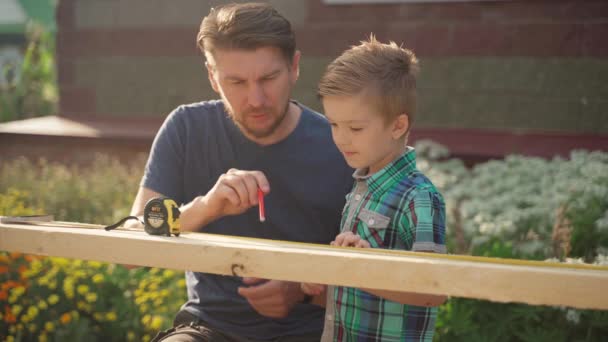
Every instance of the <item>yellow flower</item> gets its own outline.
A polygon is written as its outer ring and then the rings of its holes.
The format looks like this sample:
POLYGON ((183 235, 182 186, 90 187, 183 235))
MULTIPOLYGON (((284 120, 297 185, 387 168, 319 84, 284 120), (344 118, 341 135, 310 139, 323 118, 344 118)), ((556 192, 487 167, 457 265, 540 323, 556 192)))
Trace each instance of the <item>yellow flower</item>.
POLYGON ((149 289, 150 291, 154 291, 158 290, 158 282, 153 282, 149 285, 149 289))
POLYGON ((140 308, 140 312, 145 313, 143 312, 148 312, 149 310, 149 306, 147 304, 143 304, 138 308, 140 308))
POLYGON ((166 270, 163 272, 163 276, 166 278, 171 278, 175 275, 175 271, 171 270, 166 270))
POLYGON ((39 311, 37 307, 35 306, 30 306, 29 308, 28 306, 27 316, 32 320, 38 315, 39 311))
POLYGON ((49 279, 46 277, 40 277, 38 280, 38 284, 42 286, 46 286, 49 282, 49 279))
POLYGON ((14 342, 15 340, 13 336, 7 336, 6 341, 7 342, 14 342))
POLYGON ((17 327, 15 325, 11 325, 10 327, 9 325, 9 333, 11 334, 15 334, 17 331, 17 327))
POLYGON ((55 294, 51 294, 48 299, 49 304, 53 305, 57 303, 59 300, 59 296, 55 294))
POLYGON ((106 320, 111 321, 116 321, 117 317, 116 313, 114 312, 110 312, 106 313, 106 320))
POLYGON ((135 333, 132 331, 128 331, 127 336, 127 341, 134 341, 135 339, 135 333))
POLYGON ((82 295, 86 294, 89 290, 89 287, 86 285, 78 285, 77 290, 78 294, 82 295))
POLYGON ((102 274, 97 274, 92 277, 93 283, 97 284, 103 282, 104 280, 104 275, 102 274))
POLYGON ((74 279, 70 277, 66 277, 63 284, 63 289, 65 294, 68 299, 73 299, 74 295, 74 279))
POLYGON ((51 322, 46 322, 45 325, 45 330, 49 332, 50 332, 54 331, 55 327, 53 323, 51 322))
POLYGON ((8 300, 11 304, 16 302, 25 292, 25 287, 23 286, 18 286, 10 290, 10 295, 8 300))
POLYGON ((25 287, 23 286, 17 286, 11 290, 11 294, 13 294, 17 296, 21 296, 24 292, 25 294, 25 287))
POLYGON ((73 276, 78 279, 85 278, 87 275, 85 271, 81 270, 78 270, 73 273, 73 276))
POLYGON ((57 287, 57 281, 55 280, 53 280, 49 282, 48 287, 51 290, 55 290, 57 287))
POLYGON ((92 303, 96 301, 97 299, 98 298, 96 293, 87 293, 85 297, 86 301, 90 303, 92 303))
POLYGON ((38 308, 41 308, 39 309, 44 310, 48 308, 48 304, 44 300, 40 300, 38 304, 38 308))
POLYGON ((22 306, 18 305, 14 305, 11 307, 11 311, 13 315, 18 316, 19 314, 22 310, 23 309, 22 306))
POLYGON ((142 324, 146 325, 150 322, 151 318, 151 316, 147 314, 148 315, 144 315, 141 320, 142 324))
POLYGON ((93 315, 95 319, 95 320, 100 321, 104 320, 103 319, 103 317, 101 313, 94 313, 94 315, 93 315))
POLYGON ((90 267, 95 268, 101 268, 103 264, 101 262, 95 261, 89 261, 88 263, 90 267))
POLYGON ((184 288, 186 287, 186 283, 185 279, 181 278, 183 279, 179 279, 177 283, 178 287, 183 289, 184 288))
POLYGON ((40 334, 38 338, 38 341, 41 342, 47 342, 48 340, 46 334, 40 334))
POLYGON ((60 267, 64 267, 68 265, 70 261, 68 260, 70 259, 65 258, 53 257, 55 258, 51 258, 52 263, 60 267))
POLYGON ((145 335, 143 336, 142 337, 142 342, 149 342, 151 338, 149 337, 151 336, 145 335))
POLYGON ((162 318, 159 316, 154 316, 152 320, 150 325, 152 329, 157 330, 159 330, 162 324, 162 318))

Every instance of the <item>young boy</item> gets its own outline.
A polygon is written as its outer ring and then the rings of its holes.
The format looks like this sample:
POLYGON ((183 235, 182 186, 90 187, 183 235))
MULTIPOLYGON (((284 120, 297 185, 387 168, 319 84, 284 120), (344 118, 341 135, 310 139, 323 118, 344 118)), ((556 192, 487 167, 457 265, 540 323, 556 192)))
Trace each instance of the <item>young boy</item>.
MULTIPOLYGON (((416 169, 415 150, 407 145, 407 138, 416 114, 416 77, 418 63, 414 53, 393 43, 383 45, 372 35, 369 40, 346 51, 329 65, 319 84, 319 95, 332 128, 333 140, 349 165, 355 169, 355 185, 348 195, 341 222, 341 232, 331 245, 445 253, 445 210, 442 196, 428 179, 416 169)), ((327 288, 326 320, 323 341, 432 341, 437 307, 445 301, 445 296, 351 288, 339 286, 327 288)), ((301 284, 305 294, 316 295, 321 294, 325 286, 314 284, 301 284)))

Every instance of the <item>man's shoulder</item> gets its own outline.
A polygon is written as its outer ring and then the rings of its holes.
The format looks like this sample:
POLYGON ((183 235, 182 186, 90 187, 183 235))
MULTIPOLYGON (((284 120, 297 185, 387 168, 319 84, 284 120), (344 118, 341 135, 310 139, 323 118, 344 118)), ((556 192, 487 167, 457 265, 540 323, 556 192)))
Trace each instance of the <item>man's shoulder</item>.
POLYGON ((164 124, 165 128, 177 129, 182 132, 195 131, 199 131, 207 127, 215 127, 223 125, 223 122, 226 118, 223 103, 219 100, 211 100, 187 104, 183 104, 175 108, 167 117, 164 124))
POLYGON ((183 104, 177 107, 171 114, 177 116, 182 116, 186 117, 191 116, 203 117, 208 116, 219 115, 224 113, 224 106, 222 100, 210 100, 206 101, 202 101, 188 104, 183 104))
POLYGON ((329 124, 327 118, 322 114, 298 102, 295 103, 302 109, 302 115, 304 116, 312 122, 318 124, 323 125, 327 125, 329 124))

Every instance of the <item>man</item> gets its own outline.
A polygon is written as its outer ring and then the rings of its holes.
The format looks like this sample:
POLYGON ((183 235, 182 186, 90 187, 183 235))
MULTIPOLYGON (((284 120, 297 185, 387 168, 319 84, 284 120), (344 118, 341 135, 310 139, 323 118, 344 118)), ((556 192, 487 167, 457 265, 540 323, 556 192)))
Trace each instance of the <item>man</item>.
MULTIPOLYGON (((196 42, 206 58, 206 66, 212 87, 221 96, 221 101, 209 101, 180 106, 170 114, 156 136, 139 190, 132 208, 132 215, 141 215, 146 202, 152 197, 167 196, 183 204, 181 218, 182 230, 328 244, 337 233, 345 195, 352 185, 352 172, 332 143, 329 124, 323 116, 290 99, 290 93, 298 77, 300 53, 296 50, 294 34, 288 21, 267 4, 234 4, 211 10, 202 22, 196 42), (266 222, 259 222, 256 209, 258 188, 265 193, 266 222)), ((160 334, 156 339, 166 341, 239 341, 262 340, 289 341, 319 341, 325 312, 321 307, 311 304, 297 283, 186 272, 188 300, 177 315, 174 324, 176 328, 160 334)), ((276 267, 289 267, 278 262, 276 267)))

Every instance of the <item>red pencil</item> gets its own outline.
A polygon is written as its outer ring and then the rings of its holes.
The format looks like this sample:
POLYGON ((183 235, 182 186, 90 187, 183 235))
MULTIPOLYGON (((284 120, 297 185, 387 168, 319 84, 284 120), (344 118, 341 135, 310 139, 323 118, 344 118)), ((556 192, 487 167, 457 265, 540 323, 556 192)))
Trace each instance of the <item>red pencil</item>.
POLYGON ((265 222, 265 218, 264 199, 264 195, 263 191, 259 188, 258 187, 258 192, 259 212, 259 218, 260 222, 265 222))

